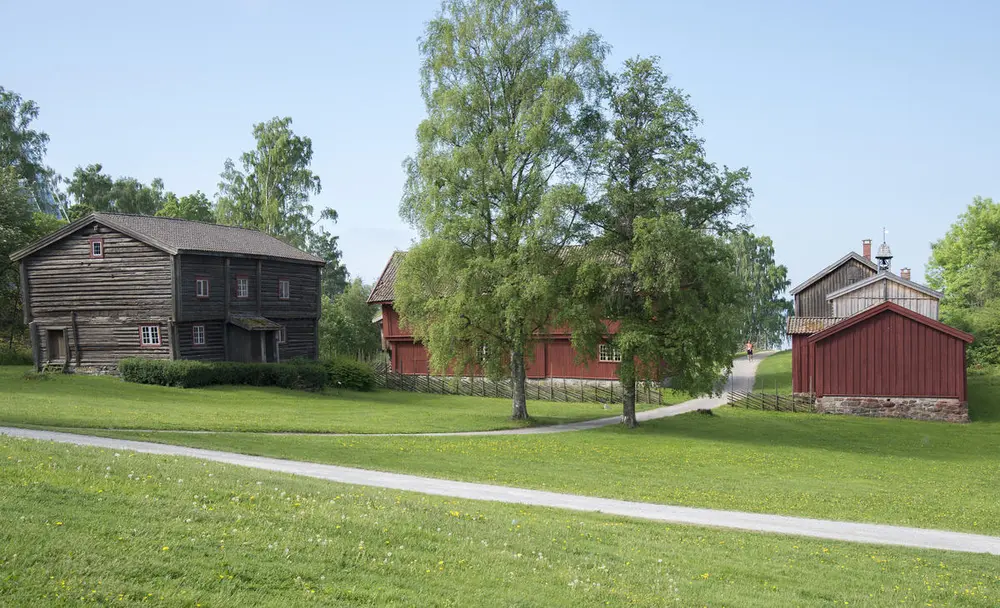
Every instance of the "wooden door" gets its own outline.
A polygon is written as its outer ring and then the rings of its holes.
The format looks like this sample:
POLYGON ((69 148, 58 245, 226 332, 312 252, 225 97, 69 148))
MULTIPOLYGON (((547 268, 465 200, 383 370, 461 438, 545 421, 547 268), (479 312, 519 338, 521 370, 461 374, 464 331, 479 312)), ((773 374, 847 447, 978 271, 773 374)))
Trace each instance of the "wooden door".
POLYGON ((48 360, 52 361, 59 360, 64 360, 66 357, 66 342, 64 330, 48 330, 47 335, 47 350, 48 360))

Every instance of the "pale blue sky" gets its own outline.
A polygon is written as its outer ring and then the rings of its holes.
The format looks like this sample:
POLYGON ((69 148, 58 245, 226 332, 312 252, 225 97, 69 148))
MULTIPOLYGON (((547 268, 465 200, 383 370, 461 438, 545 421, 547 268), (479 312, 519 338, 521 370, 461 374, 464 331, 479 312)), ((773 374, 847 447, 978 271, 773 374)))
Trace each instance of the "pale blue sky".
MULTIPOLYGON (((688 92, 701 115, 709 156, 721 164, 750 167, 755 195, 750 215, 758 233, 771 235, 795 284, 871 237, 877 242, 886 224, 898 267, 909 265, 921 281, 931 242, 940 237, 975 195, 1000 195, 1000 54, 995 41, 1000 2, 687 2, 562 0, 575 28, 597 30, 612 47, 611 66, 637 54, 658 54, 675 84, 688 92)), ((183 195, 198 189, 213 195, 224 160, 252 147, 251 124, 276 116, 292 116, 296 132, 312 137, 323 193, 313 201, 317 209, 332 205, 342 218, 336 227, 349 271, 369 281, 377 276, 393 248, 406 248, 414 235, 396 214, 403 182, 401 161, 414 150, 414 131, 424 112, 418 89, 417 38, 439 5, 436 0, 370 2, 188 1, 156 2, 6 2, 0 3, 0 20, 18 25, 6 28, 5 56, 0 57, 0 84, 38 102, 42 113, 37 125, 51 135, 48 162, 66 176, 77 166, 100 161, 111 174, 164 179, 167 188, 183 195)))

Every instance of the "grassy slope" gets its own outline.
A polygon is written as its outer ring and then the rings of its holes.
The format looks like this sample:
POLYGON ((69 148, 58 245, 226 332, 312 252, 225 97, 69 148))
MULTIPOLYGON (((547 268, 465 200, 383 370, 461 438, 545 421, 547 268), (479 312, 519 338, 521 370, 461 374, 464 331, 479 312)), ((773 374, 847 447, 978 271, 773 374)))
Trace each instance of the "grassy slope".
POLYGON ((792 394, 792 378, 791 374, 792 362, 791 351, 781 351, 762 360, 758 367, 753 390, 772 394, 776 391, 780 394, 792 394))
MULTIPOLYGON (((105 433, 111 435, 264 455, 458 479, 644 501, 1000 534, 1000 502, 995 481, 1000 477, 1000 424, 988 422, 959 425, 913 421, 751 411, 721 407, 713 417, 692 414, 646 423, 635 433, 615 427, 562 435, 438 438, 365 438, 271 437, 249 434, 202 435, 105 433)), ((981 420, 1000 410, 999 377, 972 375, 969 384, 981 420)))
MULTIPOLYGON (((64 427, 99 428, 338 432, 344 433, 425 432, 514 428, 525 424, 509 420, 510 400, 387 391, 365 393, 334 391, 318 394, 280 389, 247 387, 214 387, 203 389, 182 389, 129 384, 112 377, 68 376, 53 374, 26 379, 24 367, 0 367, 0 424, 64 427)), ((534 424, 549 424, 610 416, 621 412, 612 408, 606 411, 601 404, 533 402, 528 405, 534 424)), ((677 403, 690 397, 666 390, 664 404, 677 403)))
POLYGON ((0 438, 0 513, 0 597, 12 605, 64 605, 84 602, 186 606, 282 606, 312 604, 366 606, 664 606, 920 605, 993 606, 1000 603, 1000 584, 995 557, 889 548, 631 521, 596 515, 441 498, 341 485, 210 463, 0 438))

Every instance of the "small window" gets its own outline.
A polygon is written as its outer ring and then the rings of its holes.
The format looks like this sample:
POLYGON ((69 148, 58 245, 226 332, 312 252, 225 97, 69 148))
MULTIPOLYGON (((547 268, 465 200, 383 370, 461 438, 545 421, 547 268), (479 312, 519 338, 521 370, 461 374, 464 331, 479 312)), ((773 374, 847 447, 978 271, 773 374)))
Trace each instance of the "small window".
POLYGON ((145 325, 140 327, 141 346, 160 346, 161 344, 159 326, 157 325, 145 325))
POLYGON ((210 283, 208 277, 196 277, 196 298, 208 298, 210 291, 210 283))
POLYGON ((199 346, 205 345, 205 325, 194 325, 192 329, 192 340, 194 345, 199 346))
POLYGON ((290 298, 290 283, 289 279, 285 278, 281 278, 278 282, 278 299, 286 300, 290 298))
POLYGON ((236 280, 236 298, 241 299, 245 299, 249 297, 249 280, 247 275, 237 275, 236 280))
POLYGON ((599 349, 599 362, 621 362, 621 353, 619 349, 609 344, 600 344, 599 349))
POLYGON ((478 348, 478 353, 480 361, 485 362, 488 357, 488 345, 483 345, 478 348))
POLYGON ((287 332, 286 328, 283 324, 279 329, 277 333, 277 341, 280 345, 286 343, 287 339, 287 332))
POLYGON ((90 258, 95 259, 103 259, 104 255, 103 238, 97 237, 89 239, 90 253, 90 258))

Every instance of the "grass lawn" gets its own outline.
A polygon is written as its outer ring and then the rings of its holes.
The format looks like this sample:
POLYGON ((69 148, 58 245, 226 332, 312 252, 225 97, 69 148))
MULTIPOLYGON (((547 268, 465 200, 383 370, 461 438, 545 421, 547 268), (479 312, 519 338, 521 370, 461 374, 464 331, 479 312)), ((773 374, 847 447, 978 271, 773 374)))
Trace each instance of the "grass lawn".
MULTIPOLYGON (((965 425, 917 421, 765 412, 722 407, 711 417, 694 413, 645 423, 636 432, 615 427, 557 435, 433 438, 419 437, 276 437, 244 433, 193 435, 165 433, 98 433, 111 436, 142 439, 247 453, 465 480, 651 502, 968 531, 1000 535, 1000 422, 975 422, 965 425)), ((995 420, 1000 402, 996 376, 970 375, 970 392, 976 399, 977 420, 995 420)))
MULTIPOLYGON (((25 377, 26 367, 0 367, 0 424, 70 428, 167 429, 360 433, 395 433, 482 430, 514 428, 527 424, 510 420, 510 400, 388 391, 365 393, 349 391, 329 391, 319 394, 284 389, 228 386, 199 389, 184 389, 130 384, 113 377, 51 374, 25 377)), ((599 403, 562 403, 531 401, 528 408, 533 418, 527 425, 551 424, 618 415, 621 407, 606 409, 599 403)), ((691 397, 672 391, 664 391, 664 405, 685 401, 691 397)))
POLYGON ((136 604, 183 606, 282 606, 311 604, 365 606, 784 606, 803 605, 874 606, 923 605, 994 606, 1000 603, 1000 583, 995 556, 890 548, 652 523, 548 509, 466 501, 342 485, 212 463, 4 438, 0 438, 0 567, 0 595, 9 605, 136 604))
POLYGON ((773 394, 792 394, 792 355, 791 351, 781 351, 765 358, 758 364, 754 387, 755 391, 773 394))

